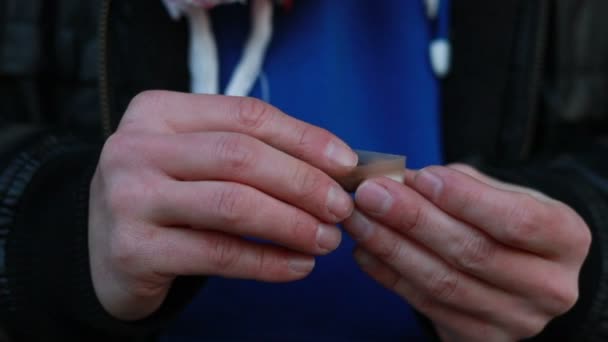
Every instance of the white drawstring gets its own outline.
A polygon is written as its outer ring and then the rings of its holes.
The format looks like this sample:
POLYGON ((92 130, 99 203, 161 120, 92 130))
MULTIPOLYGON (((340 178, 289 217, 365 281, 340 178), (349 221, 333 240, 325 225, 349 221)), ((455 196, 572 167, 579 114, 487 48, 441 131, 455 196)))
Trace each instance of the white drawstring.
POLYGON ((270 102, 271 95, 270 90, 269 81, 267 76, 265 72, 261 70, 259 77, 260 87, 261 99, 265 102, 270 102))
MULTIPOLYGON (((187 15, 190 27, 190 38, 189 67, 191 79, 191 92, 196 93, 219 94, 219 59, 211 21, 208 11, 207 6, 193 5, 196 0, 185 0, 181 2, 173 0, 163 0, 170 14, 174 19, 178 19, 183 11, 187 15)), ((225 94, 236 96, 245 96, 249 94, 261 72, 266 52, 272 36, 272 30, 273 4, 272 0, 252 0, 251 9, 251 27, 250 34, 244 48, 242 57, 238 63, 226 88, 225 94)), ((205 5, 215 5, 223 1, 215 0, 206 0, 205 5)), ((241 2, 237 0, 227 1, 222 2, 241 2)))
POLYGON ((256 80, 260 74, 267 48, 270 42, 272 34, 272 24, 273 6, 270 0, 254 0, 251 9, 251 21, 252 25, 250 35, 244 49, 242 57, 235 70, 226 90, 226 95, 243 96, 248 95, 254 85, 256 80))
POLYGON ((189 20, 190 34, 189 60, 188 61, 191 80, 191 92, 196 93, 217 94, 219 91, 219 62, 217 50, 212 27, 209 16, 206 9, 201 7, 190 7, 187 11, 187 15, 189 20))
POLYGON ((424 0, 426 7, 426 13, 428 18, 432 20, 436 19, 439 11, 439 0, 424 0))
POLYGON ((442 78, 446 77, 450 70, 451 64, 451 45, 449 39, 449 0, 424 0, 427 17, 433 27, 431 42, 429 48, 429 54, 431 67, 437 77, 442 78))

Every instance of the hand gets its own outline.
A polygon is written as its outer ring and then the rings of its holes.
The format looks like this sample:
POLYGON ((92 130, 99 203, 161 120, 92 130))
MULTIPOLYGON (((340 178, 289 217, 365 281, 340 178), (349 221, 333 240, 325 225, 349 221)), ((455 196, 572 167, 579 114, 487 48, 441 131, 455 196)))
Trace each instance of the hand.
POLYGON ((120 319, 133 320, 144 318, 158 309, 177 275, 213 275, 275 282, 290 281, 305 277, 314 267, 314 256, 328 253, 338 246, 342 235, 334 225, 351 214, 353 207, 352 198, 329 176, 347 173, 356 163, 357 156, 340 140, 326 131, 299 121, 260 101, 248 98, 183 94, 166 92, 145 92, 133 99, 117 131, 105 144, 91 185, 89 224, 90 261, 95 292, 107 312, 120 319), (276 244, 258 243, 242 237, 256 237, 276 244))
POLYGON ((429 167, 418 172, 406 171, 405 185, 386 179, 368 180, 359 187, 355 200, 358 209, 345 222, 346 229, 359 243, 354 255, 363 270, 380 283, 395 292, 432 320, 443 341, 511 341, 537 335, 551 319, 569 310, 577 300, 579 271, 588 251, 591 239, 589 229, 581 218, 569 207, 532 190, 496 181, 465 165, 454 165, 450 167, 429 167))

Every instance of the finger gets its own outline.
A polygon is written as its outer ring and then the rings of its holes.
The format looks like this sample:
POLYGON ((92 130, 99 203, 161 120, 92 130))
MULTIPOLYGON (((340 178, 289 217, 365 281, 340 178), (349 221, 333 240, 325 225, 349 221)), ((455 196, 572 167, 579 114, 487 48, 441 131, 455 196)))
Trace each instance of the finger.
MULTIPOLYGON (((412 239, 437 255, 454 267, 491 285, 512 293, 531 298, 551 299, 546 302, 549 310, 556 305, 552 299, 567 295, 562 293, 562 284, 555 282, 549 289, 545 279, 569 279, 560 264, 523 251, 502 245, 482 231, 472 227, 446 214, 415 191, 388 179, 380 178, 365 182, 356 192, 356 201, 359 207, 364 210, 377 221, 382 223, 399 233, 412 239), (547 296, 550 291, 555 296, 547 296)), ((355 213, 347 222, 352 223, 356 239, 363 241, 369 238, 373 228, 360 213, 355 213)))
POLYGON ((483 317, 473 316, 465 312, 446 306, 421 292, 419 288, 415 286, 397 272, 374 256, 361 248, 357 248, 354 253, 354 258, 363 271, 383 286, 392 291, 407 301, 419 311, 432 320, 443 341, 465 341, 469 340, 482 341, 511 341, 515 339, 527 337, 528 334, 521 333, 522 336, 513 336, 507 333, 505 329, 483 317), (449 334, 445 334, 446 330, 449 334))
POLYGON ((257 280, 271 282, 282 282, 300 279, 309 274, 314 267, 315 261, 312 257, 289 251, 275 246, 259 244, 217 232, 207 231, 199 231, 177 228, 160 229, 153 240, 143 245, 144 250, 143 254, 154 267, 155 271, 161 274, 180 275, 200 275, 257 280))
POLYGON ((344 142, 328 131, 288 116, 272 106, 254 98, 193 94, 159 91, 148 91, 140 94, 132 100, 126 115, 121 124, 121 129, 128 130, 132 129, 161 133, 176 133, 210 131, 229 131, 250 135, 274 147, 309 163, 333 175, 345 174, 357 165, 357 156, 344 142))
MULTIPOLYGON (((484 174, 475 168, 469 165, 460 163, 456 163, 447 165, 448 168, 461 172, 473 178, 497 189, 502 190, 527 194, 536 198, 540 201, 554 203, 557 201, 536 190, 514 184, 507 183, 484 174)), ((415 186, 414 182, 417 174, 418 174, 418 170, 407 169, 405 172, 405 184, 411 187, 415 186)))
POLYGON ((419 291, 422 303, 426 301, 433 301, 459 311, 465 312, 475 317, 489 320, 497 324, 516 327, 522 324, 521 319, 528 319, 532 322, 544 317, 536 311, 529 301, 491 286, 455 269, 435 255, 422 247, 391 230, 355 211, 353 215, 344 222, 345 229, 357 236, 358 230, 368 229, 367 238, 358 242, 359 246, 393 269, 408 283, 419 291), (514 316, 509 313, 520 313, 514 316))
POLYGON ((304 253, 319 255, 331 252, 341 243, 341 232, 337 227, 323 223, 314 217, 303 211, 269 196, 253 188, 236 183, 211 181, 201 182, 181 182, 171 181, 159 185, 159 194, 151 205, 149 214, 157 224, 165 226, 184 225, 201 230, 212 230, 242 236, 264 239, 304 253))
POLYGON ((473 167, 469 165, 456 163, 448 165, 449 168, 459 171, 468 175, 482 182, 501 190, 524 193, 534 197, 541 201, 554 203, 557 202, 544 194, 536 190, 514 184, 507 183, 494 178, 484 174, 479 171, 473 167))
POLYGON ((544 202, 528 194, 497 189, 458 171, 443 167, 430 167, 419 171, 415 177, 413 187, 440 208, 455 217, 463 220, 483 230, 502 243, 538 254, 549 256, 559 256, 570 248, 570 234, 569 225, 565 225, 563 221, 572 221, 561 204, 544 202))
POLYGON ((154 151, 148 154, 151 162, 174 178, 182 180, 204 180, 208 179, 232 181, 249 185, 306 211, 325 221, 335 223, 341 221, 350 214, 353 208, 352 198, 329 175, 306 163, 253 138, 239 133, 211 132, 174 135, 161 139, 148 140, 145 150, 154 151))

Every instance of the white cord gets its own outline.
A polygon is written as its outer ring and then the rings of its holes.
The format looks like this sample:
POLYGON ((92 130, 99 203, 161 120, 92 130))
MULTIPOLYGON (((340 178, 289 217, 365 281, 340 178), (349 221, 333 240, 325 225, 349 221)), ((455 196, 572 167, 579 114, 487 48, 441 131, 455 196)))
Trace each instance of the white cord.
MULTIPOLYGON (((219 58, 211 21, 207 7, 212 7, 219 4, 237 2, 244 3, 244 0, 162 0, 172 18, 177 21, 184 13, 188 18, 190 30, 189 52, 188 61, 191 80, 191 93, 219 94, 219 58)), ((272 37, 273 0, 252 0, 251 11, 251 31, 239 62, 236 67, 225 91, 226 95, 245 96, 249 94, 261 73, 266 51, 272 37)), ((263 91, 269 96, 267 79, 263 91)))
POLYGON ((271 0, 253 0, 251 16, 252 26, 250 35, 244 49, 243 54, 234 72, 226 90, 226 95, 241 96, 246 96, 251 90, 260 73, 263 63, 266 51, 272 36, 272 25, 273 5, 271 0))
POLYGON ((190 34, 189 67, 191 79, 191 92, 196 93, 217 94, 219 91, 219 62, 217 48, 209 15, 206 8, 190 6, 186 12, 189 20, 190 34))
POLYGON ((260 87, 261 99, 265 102, 270 103, 271 99, 271 95, 269 82, 266 73, 262 70, 260 73, 259 77, 260 87))
POLYGON ((439 9, 440 1, 441 0, 425 0, 426 9, 427 17, 432 20, 433 20, 437 17, 439 9))
POLYGON ((450 68, 451 54, 451 46, 448 40, 444 39, 438 39, 433 41, 432 41, 429 48, 430 52, 431 65, 434 72, 437 76, 441 78, 446 77, 449 72, 450 68))
POLYGON ((176 2, 171 0, 161 0, 170 16, 173 20, 177 20, 180 19, 182 10, 179 3, 176 2))

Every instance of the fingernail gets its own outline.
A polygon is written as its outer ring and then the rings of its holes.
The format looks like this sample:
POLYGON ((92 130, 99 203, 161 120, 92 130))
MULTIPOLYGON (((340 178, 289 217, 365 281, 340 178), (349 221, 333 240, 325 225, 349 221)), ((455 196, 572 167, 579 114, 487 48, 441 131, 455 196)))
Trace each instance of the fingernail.
POLYGON ((365 267, 370 267, 376 264, 376 259, 368 253, 361 250, 361 249, 357 249, 359 250, 356 250, 353 256, 355 260, 360 266, 365 267))
POLYGON ((349 195, 340 187, 335 185, 330 188, 327 197, 327 207, 330 212, 335 218, 336 222, 342 221, 345 218, 349 216, 353 209, 353 201, 350 195, 349 195))
POLYGON ((326 155, 331 162, 336 164, 342 167, 350 168, 356 166, 358 161, 358 156, 349 148, 345 144, 341 142, 336 140, 332 140, 328 145, 325 152, 326 155))
POLYGON ((362 214, 359 211, 355 210, 351 216, 347 219, 344 226, 355 241, 362 241, 367 239, 371 234, 373 230, 373 226, 369 220, 362 214))
POLYGON ((439 194, 443 186, 443 181, 438 175, 427 169, 421 169, 415 177, 415 186, 417 190, 427 197, 431 199, 435 199, 439 194))
POLYGON ((374 181, 365 181, 358 189, 355 195, 356 203, 362 208, 374 214, 381 215, 387 213, 392 205, 393 201, 392 195, 383 187, 374 181))
POLYGON ((333 226, 324 224, 319 224, 316 238, 319 248, 324 252, 329 252, 335 250, 339 245, 341 241, 341 234, 340 230, 333 226))
POLYGON ((315 260, 314 258, 302 257, 295 257, 297 258, 293 258, 289 261, 288 266, 293 272, 298 273, 308 273, 314 268, 315 264, 315 260))

